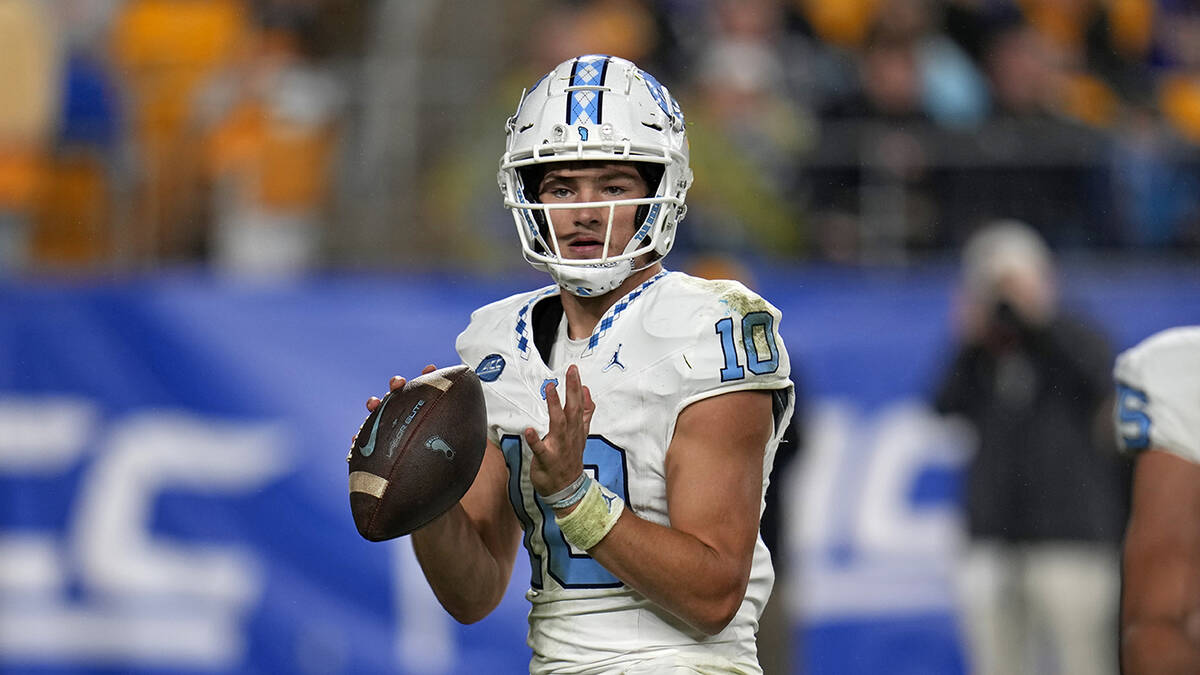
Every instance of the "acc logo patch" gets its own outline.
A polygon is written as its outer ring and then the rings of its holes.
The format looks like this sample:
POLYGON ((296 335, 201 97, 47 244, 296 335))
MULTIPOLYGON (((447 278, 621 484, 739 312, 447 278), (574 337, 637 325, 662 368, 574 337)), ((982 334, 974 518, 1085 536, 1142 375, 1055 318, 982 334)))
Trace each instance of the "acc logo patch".
POLYGON ((498 354, 492 354, 485 357, 476 368, 475 372, 481 381, 488 382, 495 381, 501 374, 506 364, 504 358, 498 354))

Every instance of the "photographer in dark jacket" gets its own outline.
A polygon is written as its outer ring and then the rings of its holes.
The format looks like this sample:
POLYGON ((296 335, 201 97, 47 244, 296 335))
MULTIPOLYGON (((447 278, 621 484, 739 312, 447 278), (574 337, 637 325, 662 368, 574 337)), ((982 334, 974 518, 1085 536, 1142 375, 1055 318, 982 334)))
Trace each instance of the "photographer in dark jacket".
POLYGON ((1126 515, 1123 463, 1107 439, 1109 383, 1112 355, 1107 341, 1094 327, 1059 313, 1053 260, 1043 240, 1032 229, 1013 220, 990 225, 973 236, 963 251, 963 282, 958 316, 961 345, 941 383, 935 404, 941 413, 962 415, 976 431, 978 443, 966 477, 966 508, 969 542, 960 572, 963 613, 974 673, 1116 673, 1114 639, 1119 579, 1117 546, 1126 515))

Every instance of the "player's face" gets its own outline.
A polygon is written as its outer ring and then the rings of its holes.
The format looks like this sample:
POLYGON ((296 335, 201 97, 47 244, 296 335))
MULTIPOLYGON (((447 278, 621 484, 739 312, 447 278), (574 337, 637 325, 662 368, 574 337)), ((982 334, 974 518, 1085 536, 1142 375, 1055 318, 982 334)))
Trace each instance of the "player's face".
MULTIPOLYGON (((539 200, 545 204, 562 204, 632 199, 648 197, 649 187, 634 166, 626 162, 571 162, 549 169, 538 185, 539 200)), ((606 205, 573 209, 551 209, 547 211, 563 258, 576 259, 598 259, 606 254, 604 244, 611 210, 606 205)), ((637 205, 617 206, 612 209, 612 230, 606 255, 618 255, 623 251, 635 232, 635 217, 637 205)))

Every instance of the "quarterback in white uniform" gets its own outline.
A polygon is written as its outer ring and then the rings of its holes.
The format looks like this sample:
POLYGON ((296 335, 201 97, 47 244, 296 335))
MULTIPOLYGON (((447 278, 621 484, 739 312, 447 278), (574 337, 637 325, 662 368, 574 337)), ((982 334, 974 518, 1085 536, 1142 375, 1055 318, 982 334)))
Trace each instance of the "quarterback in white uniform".
POLYGON ((1125 541, 1121 623, 1122 673, 1133 674, 1200 672, 1200 325, 1168 329, 1152 336, 1119 356, 1113 372, 1117 383, 1116 434, 1119 444, 1127 451, 1139 453, 1134 477, 1132 513, 1125 541))
POLYGON ((463 362, 474 368, 484 387, 488 414, 488 448, 475 483, 457 506, 411 536, 418 559, 440 603, 460 622, 478 621, 496 607, 509 583, 517 550, 522 543, 531 563, 529 633, 532 673, 761 672, 754 647, 758 618, 771 592, 774 573, 758 527, 775 451, 793 410, 790 362, 779 332, 780 311, 737 282, 703 280, 663 269, 692 179, 682 112, 666 88, 631 62, 601 54, 568 59, 532 86, 507 124, 507 142, 499 176, 505 206, 511 209, 526 261, 549 274, 555 284, 477 309, 456 345, 463 362))
MULTIPOLYGON (((654 523, 670 526, 665 459, 680 411, 696 401, 734 390, 786 388, 789 366, 777 332, 779 312, 736 282, 707 282, 677 272, 661 273, 646 282, 629 298, 611 308, 612 326, 578 342, 556 339, 548 364, 537 351, 530 321, 521 321, 530 305, 545 303, 553 309, 559 300, 556 286, 509 298, 478 310, 457 345, 464 362, 479 366, 489 410, 489 439, 502 449, 510 474, 510 495, 526 533, 525 542, 533 572, 529 597, 532 602, 530 644, 548 672, 565 672, 580 658, 618 664, 628 654, 643 660, 649 650, 673 651, 704 643, 703 654, 719 654, 733 664, 752 655, 757 618, 770 593, 773 575, 766 546, 757 541, 746 597, 733 622, 719 634, 708 638, 655 606, 563 539, 548 508, 535 498, 529 474, 530 450, 522 440, 523 430, 530 425, 544 435, 549 421, 541 391, 546 382, 565 381, 567 365, 576 363, 596 405, 583 458, 584 469, 625 501, 626 508, 654 523)), ((769 475, 776 442, 775 438, 763 451, 762 476, 769 475)), ((553 335, 561 326, 561 311, 543 328, 553 335)))

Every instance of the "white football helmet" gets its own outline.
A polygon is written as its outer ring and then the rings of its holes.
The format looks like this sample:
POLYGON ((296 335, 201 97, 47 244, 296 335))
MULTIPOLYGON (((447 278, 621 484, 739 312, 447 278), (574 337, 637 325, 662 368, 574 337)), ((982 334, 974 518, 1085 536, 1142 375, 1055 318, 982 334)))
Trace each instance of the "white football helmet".
POLYGON ((563 62, 523 93, 516 112, 506 123, 506 150, 500 162, 499 181, 505 207, 511 208, 526 260, 537 269, 548 272, 562 288, 578 296, 599 295, 614 289, 635 272, 664 257, 674 244, 675 228, 686 212, 685 195, 692 181, 682 110, 664 85, 626 59, 603 55, 584 55, 563 62), (545 164, 566 161, 623 161, 643 163, 638 172, 653 179, 661 172, 656 185, 649 179, 650 196, 638 199, 547 205, 538 202, 536 184, 529 169, 545 169, 545 164), (609 209, 602 258, 564 259, 545 212, 554 209, 577 209, 585 206, 609 209), (641 224, 623 252, 609 251, 615 207, 638 204, 636 222, 641 224), (639 267, 637 260, 648 253, 653 255, 639 267))

